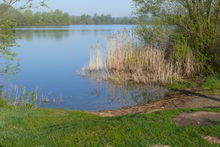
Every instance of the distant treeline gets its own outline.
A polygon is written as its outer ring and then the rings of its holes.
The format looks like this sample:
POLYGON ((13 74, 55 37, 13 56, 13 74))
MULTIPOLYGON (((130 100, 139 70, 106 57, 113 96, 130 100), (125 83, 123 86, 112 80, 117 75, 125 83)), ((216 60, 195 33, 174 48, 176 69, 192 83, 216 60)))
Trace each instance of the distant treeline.
MULTIPOLYGON (((80 24, 135 24, 136 20, 134 17, 116 17, 118 18, 112 17, 111 15, 107 15, 101 14, 103 15, 94 14, 93 16, 85 14, 80 16, 72 16, 67 13, 62 12, 64 11, 58 10, 47 12, 39 12, 33 13, 32 10, 19 11, 12 8, 8 11, 8 17, 9 17, 15 21, 16 21, 17 25, 61 25, 80 24)), ((0 9, 3 9, 4 7, 5 6, 0 5, 0 9)))

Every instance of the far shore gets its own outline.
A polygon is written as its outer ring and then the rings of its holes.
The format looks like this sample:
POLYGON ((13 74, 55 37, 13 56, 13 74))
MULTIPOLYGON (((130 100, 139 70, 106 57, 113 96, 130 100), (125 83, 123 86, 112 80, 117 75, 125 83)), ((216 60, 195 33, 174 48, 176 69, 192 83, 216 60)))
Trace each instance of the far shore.
POLYGON ((26 27, 37 26, 70 26, 74 25, 72 26, 83 25, 98 25, 96 26, 101 25, 137 25, 135 24, 34 24, 30 25, 21 25, 17 26, 18 28, 20 27, 24 27, 28 26, 26 27))

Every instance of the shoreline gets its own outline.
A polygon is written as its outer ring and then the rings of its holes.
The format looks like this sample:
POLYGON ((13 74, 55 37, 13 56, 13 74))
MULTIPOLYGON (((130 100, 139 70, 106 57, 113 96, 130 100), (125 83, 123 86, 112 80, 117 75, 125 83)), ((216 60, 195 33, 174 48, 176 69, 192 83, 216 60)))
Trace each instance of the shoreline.
POLYGON ((84 26, 88 25, 95 26, 104 25, 108 26, 109 25, 137 25, 135 24, 37 24, 33 25, 20 25, 16 26, 19 28, 28 27, 34 26, 32 27, 37 26, 77 26, 84 25, 82 26, 86 25, 84 26))
POLYGON ((145 104, 134 106, 124 107, 120 109, 116 110, 107 110, 94 112, 90 112, 90 113, 103 117, 112 117, 123 116, 131 114, 150 113, 163 110, 170 110, 184 108, 220 108, 220 95, 210 94, 212 95, 208 94, 208 95, 203 93, 204 91, 201 92, 197 89, 190 89, 188 90, 181 90, 178 92, 171 93, 160 100, 151 102, 145 104))

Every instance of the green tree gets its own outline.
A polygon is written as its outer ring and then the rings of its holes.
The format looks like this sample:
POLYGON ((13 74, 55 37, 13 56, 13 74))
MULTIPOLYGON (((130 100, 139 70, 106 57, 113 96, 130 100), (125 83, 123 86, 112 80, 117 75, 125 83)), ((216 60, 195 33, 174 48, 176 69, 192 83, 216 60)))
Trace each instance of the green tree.
MULTIPOLYGON (((28 0, 3 0, 3 3, 0 4, 0 59, 1 61, 0 74, 7 72, 11 72, 9 70, 9 68, 11 64, 7 64, 6 66, 2 66, 2 63, 4 59, 8 60, 13 60, 15 56, 15 52, 14 54, 10 49, 12 47, 15 45, 16 45, 15 31, 16 25, 15 13, 15 9, 12 7, 16 4, 20 2, 24 3, 24 5, 18 9, 23 9, 32 7, 33 6, 32 3, 34 1, 28 0)), ((39 6, 45 6, 45 5, 44 1, 40 1, 39 4, 39 6)), ((14 70, 14 66, 13 65, 10 69, 14 70)))
POLYGON ((3 4, 1 5, 0 6, 0 58, 6 58, 8 59, 14 57, 14 53, 11 52, 9 48, 15 45, 15 29, 14 31, 15 25, 16 25, 14 21, 10 19, 10 16, 8 12, 10 8, 10 7, 6 6, 8 5, 3 4))
POLYGON ((81 17, 80 23, 83 24, 93 24, 94 22, 91 16, 86 14, 83 14, 81 17))
POLYGON ((36 24, 42 24, 43 23, 42 18, 42 16, 40 12, 38 12, 34 14, 33 18, 33 22, 36 24))
MULTIPOLYGON (((145 42, 153 41, 162 43, 160 42, 166 41, 169 45, 174 51, 180 49, 175 47, 181 47, 181 49, 192 50, 193 54, 200 66, 200 70, 204 73, 208 73, 219 72, 220 68, 220 62, 218 53, 220 49, 217 44, 219 41, 220 7, 220 0, 133 0, 135 4, 136 8, 136 15, 138 16, 139 26, 137 29, 138 33, 145 42), (150 16, 154 19, 154 24, 151 28, 144 20, 150 16)), ((181 52, 185 53, 188 51, 183 51, 181 52)))
POLYGON ((26 10, 26 12, 25 10, 23 14, 24 20, 26 25, 33 25, 34 24, 33 19, 33 14, 32 10, 26 10))
POLYGON ((62 17, 62 19, 63 23, 68 25, 69 23, 70 25, 70 21, 71 19, 68 13, 64 13, 62 17))

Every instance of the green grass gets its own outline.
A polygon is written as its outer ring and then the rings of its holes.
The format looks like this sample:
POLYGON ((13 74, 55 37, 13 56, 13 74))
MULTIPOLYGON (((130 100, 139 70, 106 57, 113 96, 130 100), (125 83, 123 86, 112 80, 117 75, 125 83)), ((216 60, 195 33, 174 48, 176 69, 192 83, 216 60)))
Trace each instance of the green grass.
POLYGON ((200 111, 200 110, 207 111, 213 111, 220 112, 220 109, 185 109, 165 111, 156 112, 151 114, 140 114, 123 116, 119 117, 105 118, 99 117, 95 115, 84 112, 53 109, 48 109, 24 107, 0 107, 0 146, 5 147, 57 147, 90 146, 127 146, 142 146, 147 147, 156 144, 172 145, 173 147, 194 146, 196 147, 201 146, 209 147, 210 146, 218 146, 210 144, 202 139, 202 136, 207 136, 207 135, 220 137, 220 124, 218 122, 211 126, 195 127, 191 126, 187 127, 176 126, 174 120, 177 115, 183 112, 200 111))
POLYGON ((219 76, 215 76, 213 77, 209 77, 204 79, 204 80, 200 78, 201 79, 194 79, 194 81, 190 80, 188 80, 176 81, 171 84, 166 85, 167 88, 172 89, 183 90, 188 88, 189 89, 193 88, 200 89, 200 93, 201 92, 205 94, 207 94, 220 95, 220 78, 219 76), (200 81, 201 82, 196 82, 196 81, 200 81))
POLYGON ((198 86, 198 84, 194 82, 187 80, 189 81, 185 80, 181 80, 183 81, 176 81, 171 84, 169 84, 166 86, 170 89, 175 89, 182 90, 188 88, 194 88, 198 86))
POLYGON ((3 107, 8 105, 8 101, 6 99, 0 98, 0 107, 3 107))
POLYGON ((206 82, 201 86, 205 89, 220 89, 220 77, 210 77, 206 79, 206 82))

